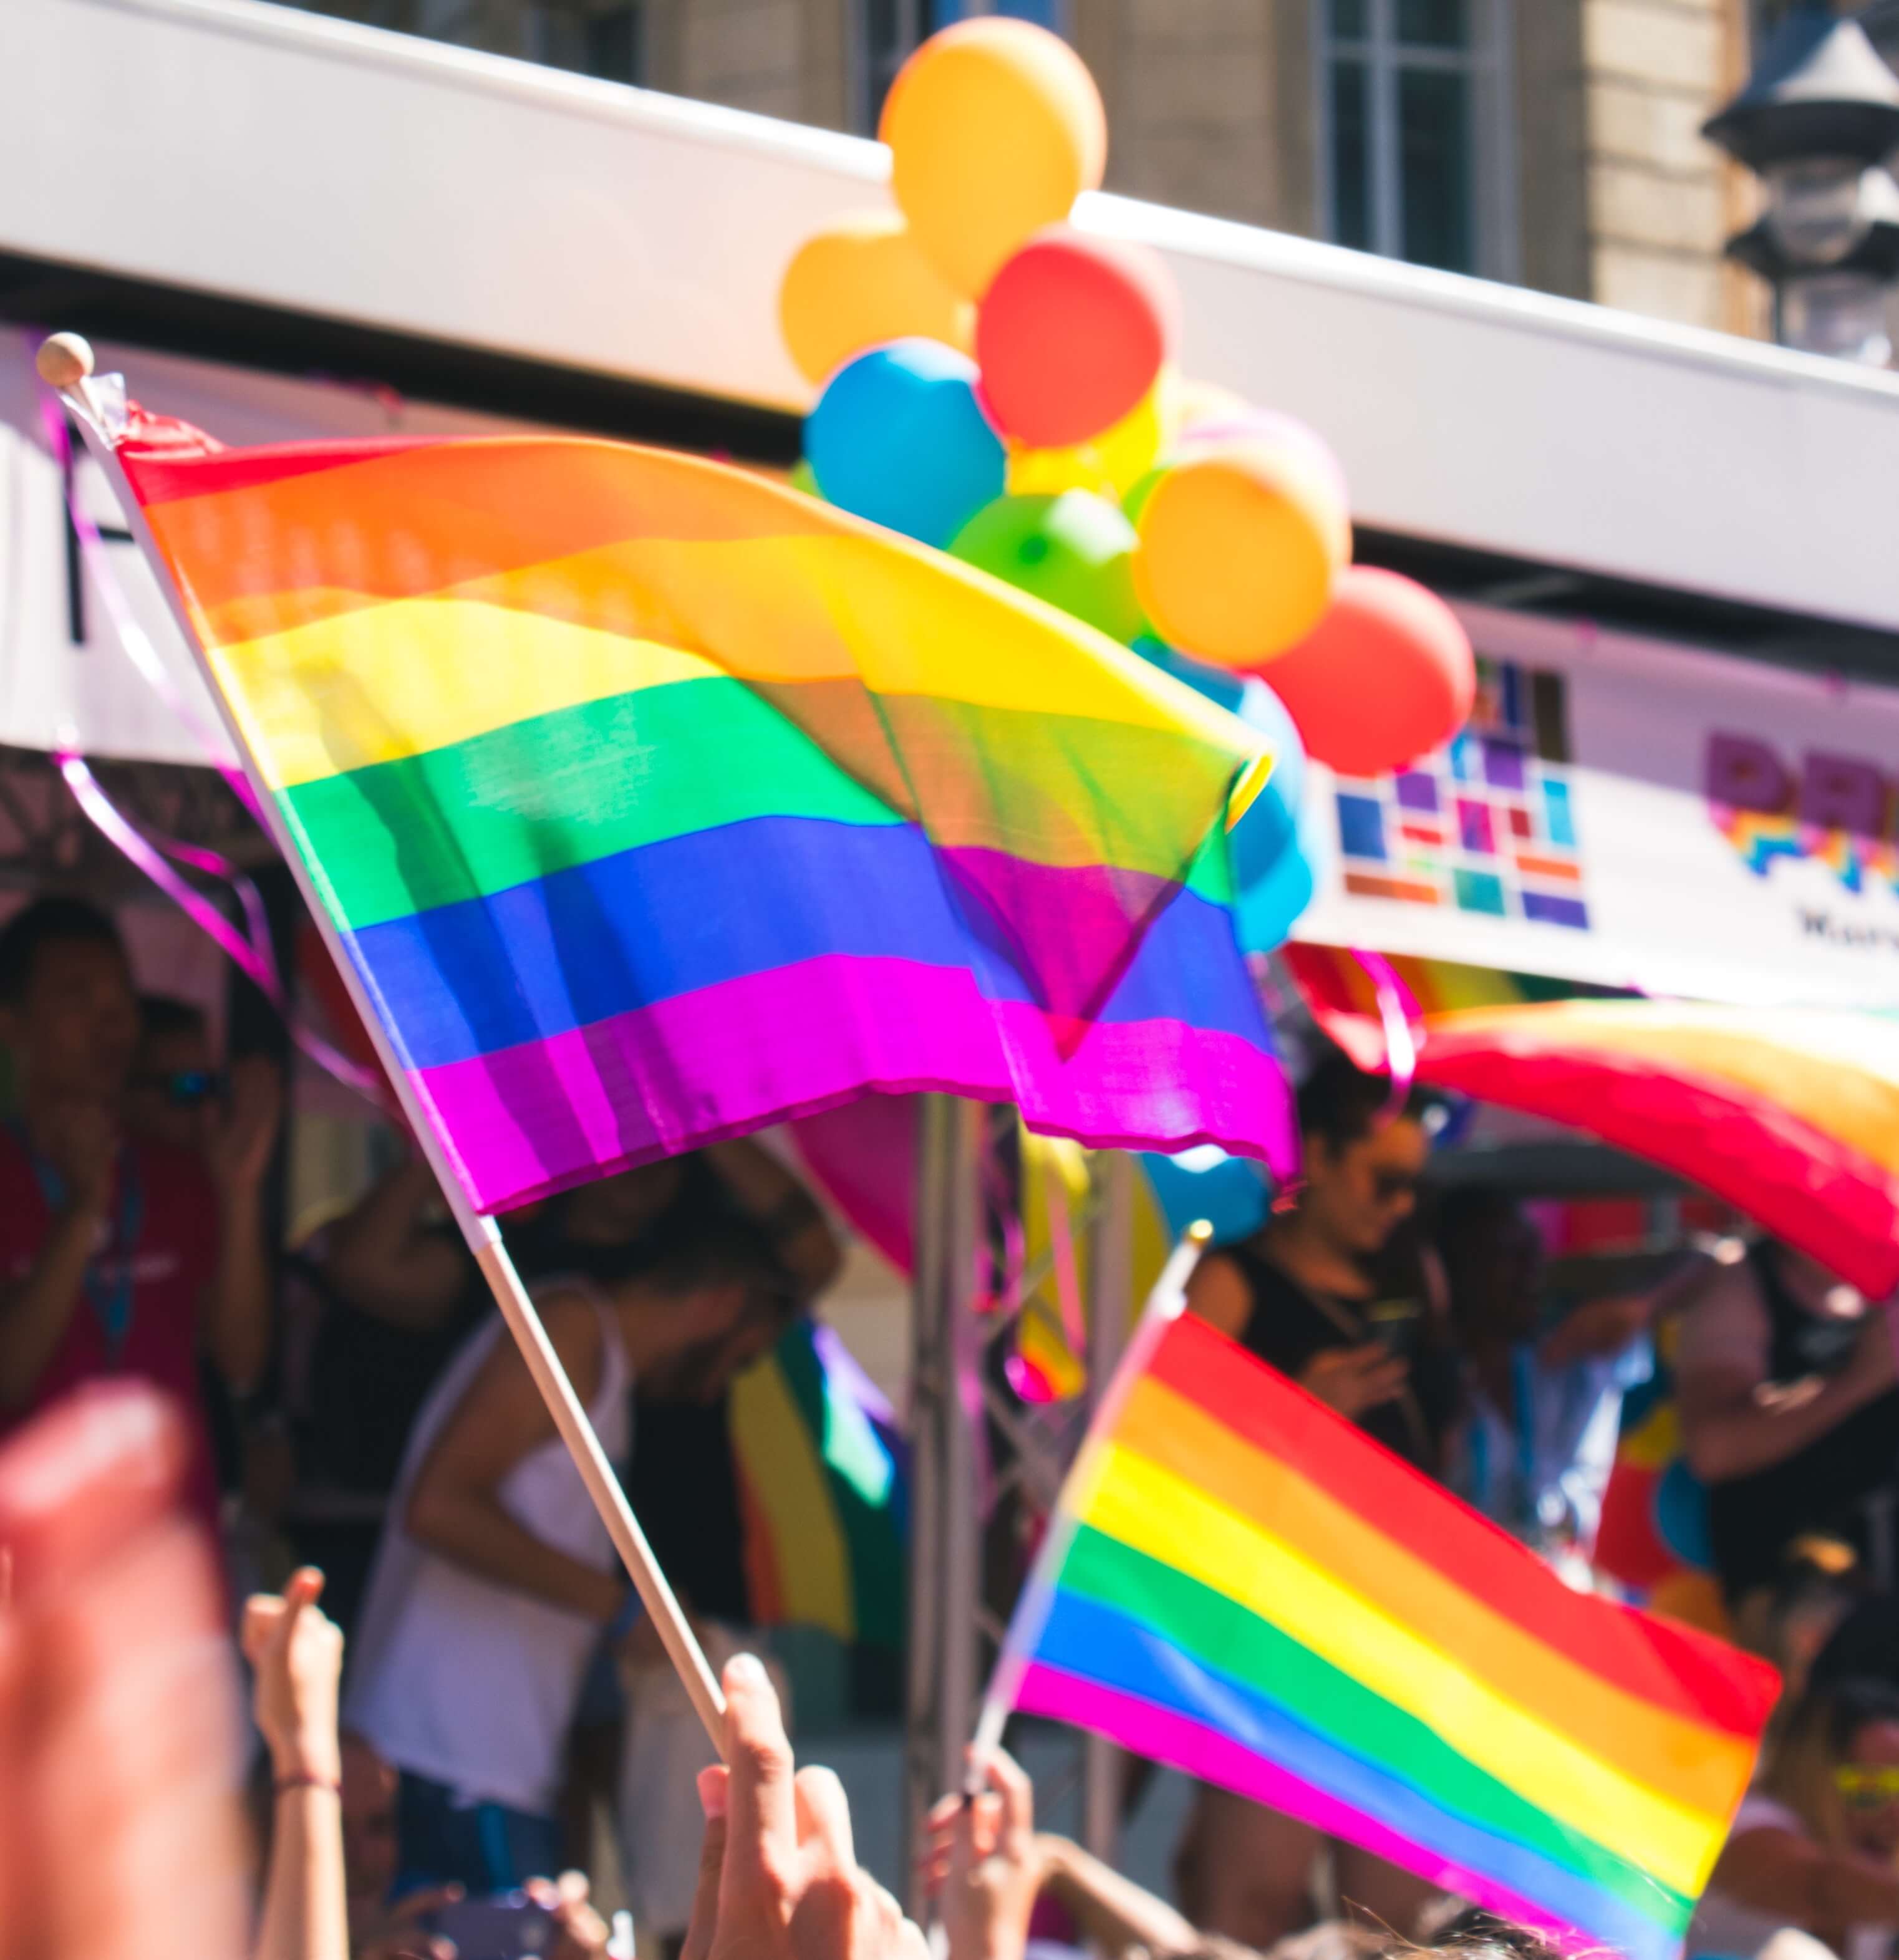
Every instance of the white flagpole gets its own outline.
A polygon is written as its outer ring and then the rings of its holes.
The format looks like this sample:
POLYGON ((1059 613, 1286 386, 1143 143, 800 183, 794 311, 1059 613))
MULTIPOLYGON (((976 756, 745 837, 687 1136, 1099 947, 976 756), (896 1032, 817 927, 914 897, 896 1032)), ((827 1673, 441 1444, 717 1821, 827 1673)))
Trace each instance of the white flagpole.
POLYGON ((1010 1620, 981 1705, 972 1748, 978 1757, 991 1755, 999 1745, 1029 1662, 1053 1603, 1059 1573, 1079 1527, 1080 1507, 1074 1494, 1096 1474, 1102 1449, 1131 1392, 1167 1327, 1185 1310, 1187 1283, 1213 1236, 1210 1223, 1200 1220, 1190 1225, 1168 1259, 1144 1306, 1141 1318, 1107 1389, 1099 1400, 1010 1620))
POLYGON ((324 939, 412 1129, 523 1357, 536 1386, 711 1739, 722 1757, 725 1749, 724 1698, 690 1625, 654 1555, 491 1218, 475 1210, 426 1108, 392 1048, 382 1019, 283 822, 280 810, 193 628, 102 421, 91 384, 94 362, 90 346, 76 335, 58 333, 41 345, 35 362, 40 377, 72 411, 92 457, 103 470, 195 660, 255 794, 276 847, 294 877, 307 908, 324 939))

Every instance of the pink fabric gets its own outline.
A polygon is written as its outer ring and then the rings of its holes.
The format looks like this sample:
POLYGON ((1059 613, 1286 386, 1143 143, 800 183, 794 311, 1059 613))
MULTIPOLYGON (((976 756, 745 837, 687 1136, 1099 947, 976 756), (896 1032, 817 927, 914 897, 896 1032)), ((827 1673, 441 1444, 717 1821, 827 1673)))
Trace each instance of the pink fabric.
POLYGON ((714 985, 549 1039, 412 1074, 479 1210, 504 1210, 579 1180, 746 1132, 775 1119, 816 1115, 861 1094, 943 1091, 1017 1105, 1029 1127, 1105 1147, 1182 1150, 1205 1143, 1289 1166, 1296 1151, 1290 1090, 1274 1058, 1242 1038, 1166 1020, 1097 1023, 1072 1051, 1059 1050, 1048 1018, 1032 1006, 986 998, 969 972, 895 959, 832 956, 714 985), (700 1081, 715 1058, 720 1088, 690 1097, 670 1064, 673 1055, 692 1055, 700 1081))
POLYGON ((790 1126, 800 1155, 811 1176, 854 1230, 906 1276, 912 1271, 917 1102, 913 1096, 873 1093, 797 1121, 790 1126))
POLYGON ((1623 1056, 1578 1049, 1540 1050, 1523 1042, 1502 1048, 1495 1033, 1430 1028, 1418 1069, 1421 1080, 1577 1127, 1683 1176, 1734 1205, 1772 1233, 1812 1257, 1872 1298, 1881 1300, 1899 1286, 1899 1187, 1878 1164, 1782 1109, 1722 1083, 1675 1070, 1665 1072, 1623 1056))

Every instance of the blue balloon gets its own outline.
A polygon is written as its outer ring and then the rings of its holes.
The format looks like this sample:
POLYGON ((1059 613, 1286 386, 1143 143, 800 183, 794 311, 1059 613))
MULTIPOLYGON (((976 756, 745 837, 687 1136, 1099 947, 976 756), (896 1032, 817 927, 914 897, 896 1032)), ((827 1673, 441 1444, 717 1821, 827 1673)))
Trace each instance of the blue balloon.
POLYGON ((1247 684, 1245 676, 1207 664, 1178 651, 1150 635, 1143 635, 1131 642, 1134 651, 1184 683, 1232 713, 1240 714, 1245 696, 1247 684))
POLYGON ((1264 734, 1275 759, 1271 777, 1230 834, 1229 848, 1235 888, 1233 908, 1242 950, 1268 953, 1282 943, 1314 896, 1315 824, 1309 823, 1303 804, 1307 759, 1302 739, 1290 713, 1266 682, 1194 660, 1148 635, 1133 642, 1135 651, 1264 734))
POLYGON ((1243 953, 1268 953, 1284 944, 1295 923, 1312 902, 1316 888, 1316 877, 1309 845, 1311 827, 1302 823, 1269 869, 1249 882, 1241 882, 1236 862, 1236 891, 1232 905, 1237 940, 1243 953))
POLYGON ((1277 759, 1272 782, 1284 803, 1296 812, 1302 808, 1308 760, 1303 740, 1295 721, 1268 683, 1255 676, 1245 679, 1243 701, 1237 711, 1242 720, 1268 736, 1277 759))
POLYGON ((1297 728, 1278 698, 1262 681, 1249 679, 1239 717, 1267 737, 1276 760, 1268 784, 1230 835, 1229 848, 1236 892, 1233 908, 1239 942, 1245 952, 1270 952, 1282 944, 1315 894, 1318 824, 1306 806, 1306 756, 1297 728))
POLYGON ((1195 1220, 1204 1218, 1213 1226, 1215 1242, 1225 1244, 1247 1236, 1265 1222, 1271 1204, 1264 1168, 1244 1159, 1229 1156, 1212 1146, 1204 1146, 1172 1157, 1143 1153, 1141 1164, 1172 1236, 1176 1239, 1195 1220))
POLYGON ((978 402, 976 365, 961 353, 936 341, 918 338, 895 340, 857 356, 834 374, 805 422, 804 449, 822 495, 835 505, 934 546, 943 549, 977 511, 1004 493, 1006 471, 1005 447, 978 402))

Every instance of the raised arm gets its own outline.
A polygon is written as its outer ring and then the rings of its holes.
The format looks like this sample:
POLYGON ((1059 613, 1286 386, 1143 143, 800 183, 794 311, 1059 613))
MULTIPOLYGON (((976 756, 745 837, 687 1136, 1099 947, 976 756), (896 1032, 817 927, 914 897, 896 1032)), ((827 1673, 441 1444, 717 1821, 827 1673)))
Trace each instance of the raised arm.
POLYGON ((1112 1953, 1141 1947, 1157 1960, 1199 1952, 1206 1944, 1203 1935, 1167 1902, 1140 1887, 1067 1839, 1045 1834, 1037 1840, 1045 1874, 1044 1888, 1068 1912, 1090 1941, 1112 1953))
POLYGON ((364 1312, 393 1325, 418 1332, 433 1332, 450 1320, 468 1284, 468 1262, 459 1244, 450 1236, 429 1228, 427 1214, 438 1191, 433 1174, 420 1151, 414 1151, 371 1187, 353 1210, 329 1227, 323 1262, 325 1273, 340 1296, 364 1312))
POLYGON ((87 1104, 64 1105, 49 1114, 40 1146, 65 1182, 64 1201, 54 1210, 49 1230, 26 1274, 18 1282, 0 1288, 0 1407, 17 1410, 31 1400, 40 1379, 71 1321, 111 1204, 117 1143, 117 1129, 105 1111, 87 1104))
POLYGON ((1847 1850, 1829 1849, 1783 1828, 1763 1827, 1744 1831, 1729 1838, 1715 1866, 1710 1886, 1738 1903, 1810 1930, 1863 1923, 1888 1924, 1899 1919, 1899 1872, 1847 1850))
POLYGON ((1583 1303, 1555 1327, 1540 1345, 1539 1358, 1546 1367, 1557 1368, 1578 1361, 1615 1354, 1668 1313, 1687 1304, 1718 1270, 1712 1253, 1694 1251, 1657 1284, 1639 1292, 1603 1296, 1583 1303))
POLYGON ((1724 1268, 1710 1280, 1690 1307, 1676 1362, 1677 1394, 1684 1448, 1691 1468, 1705 1481, 1718 1482, 1745 1475, 1786 1461, 1891 1387, 1894 1380, 1894 1344, 1887 1309, 1870 1309, 1858 1344, 1845 1370, 1823 1381, 1777 1390, 1767 1382, 1769 1330, 1753 1274, 1745 1265, 1724 1268))
MULTIPOLYGON (((412 1536, 446 1559, 484 1577, 605 1624, 619 1612, 625 1591, 623 1580, 549 1546, 517 1522, 500 1501, 501 1484, 528 1452, 555 1434, 553 1424, 514 1341, 499 1339, 426 1455, 409 1494, 404 1522, 412 1536)), ((603 1363, 601 1336, 594 1309, 582 1295, 565 1293, 549 1300, 542 1316, 550 1338, 584 1405, 592 1399, 603 1363)))
POLYGON ((245 1604, 242 1648, 254 1672, 254 1717, 271 1753, 274 1826, 260 1921, 252 1960, 348 1960, 349 1948, 341 1807, 341 1764, 336 1707, 343 1647, 342 1634, 315 1604, 322 1588, 322 1573, 307 1567, 294 1573, 282 1596, 256 1595, 245 1604))
POLYGON ((253 1055, 237 1063, 232 1070, 232 1098, 227 1110, 205 1109, 202 1155, 217 1195, 219 1227, 218 1262, 200 1308, 202 1344, 231 1390, 241 1396, 256 1387, 268 1362, 271 1349, 273 1266, 265 1218, 263 1185, 280 1128, 283 1106, 282 1077, 276 1066, 265 1058, 253 1055))

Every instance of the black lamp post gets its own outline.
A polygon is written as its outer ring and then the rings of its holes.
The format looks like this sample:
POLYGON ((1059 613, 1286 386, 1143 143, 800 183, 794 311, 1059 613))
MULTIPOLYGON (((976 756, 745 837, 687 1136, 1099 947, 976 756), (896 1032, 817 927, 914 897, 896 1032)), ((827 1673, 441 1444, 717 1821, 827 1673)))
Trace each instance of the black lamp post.
POLYGON ((1899 78, 1885 64, 1858 19, 1839 18, 1818 0, 1797 0, 1768 38, 1742 93, 1704 126, 1703 134, 1763 180, 1765 213, 1754 226, 1728 242, 1728 253, 1768 281, 1774 289, 1776 338, 1786 345, 1878 365, 1889 364, 1894 352, 1886 324, 1886 294, 1899 275, 1899 188, 1885 164, 1899 142, 1899 78))

